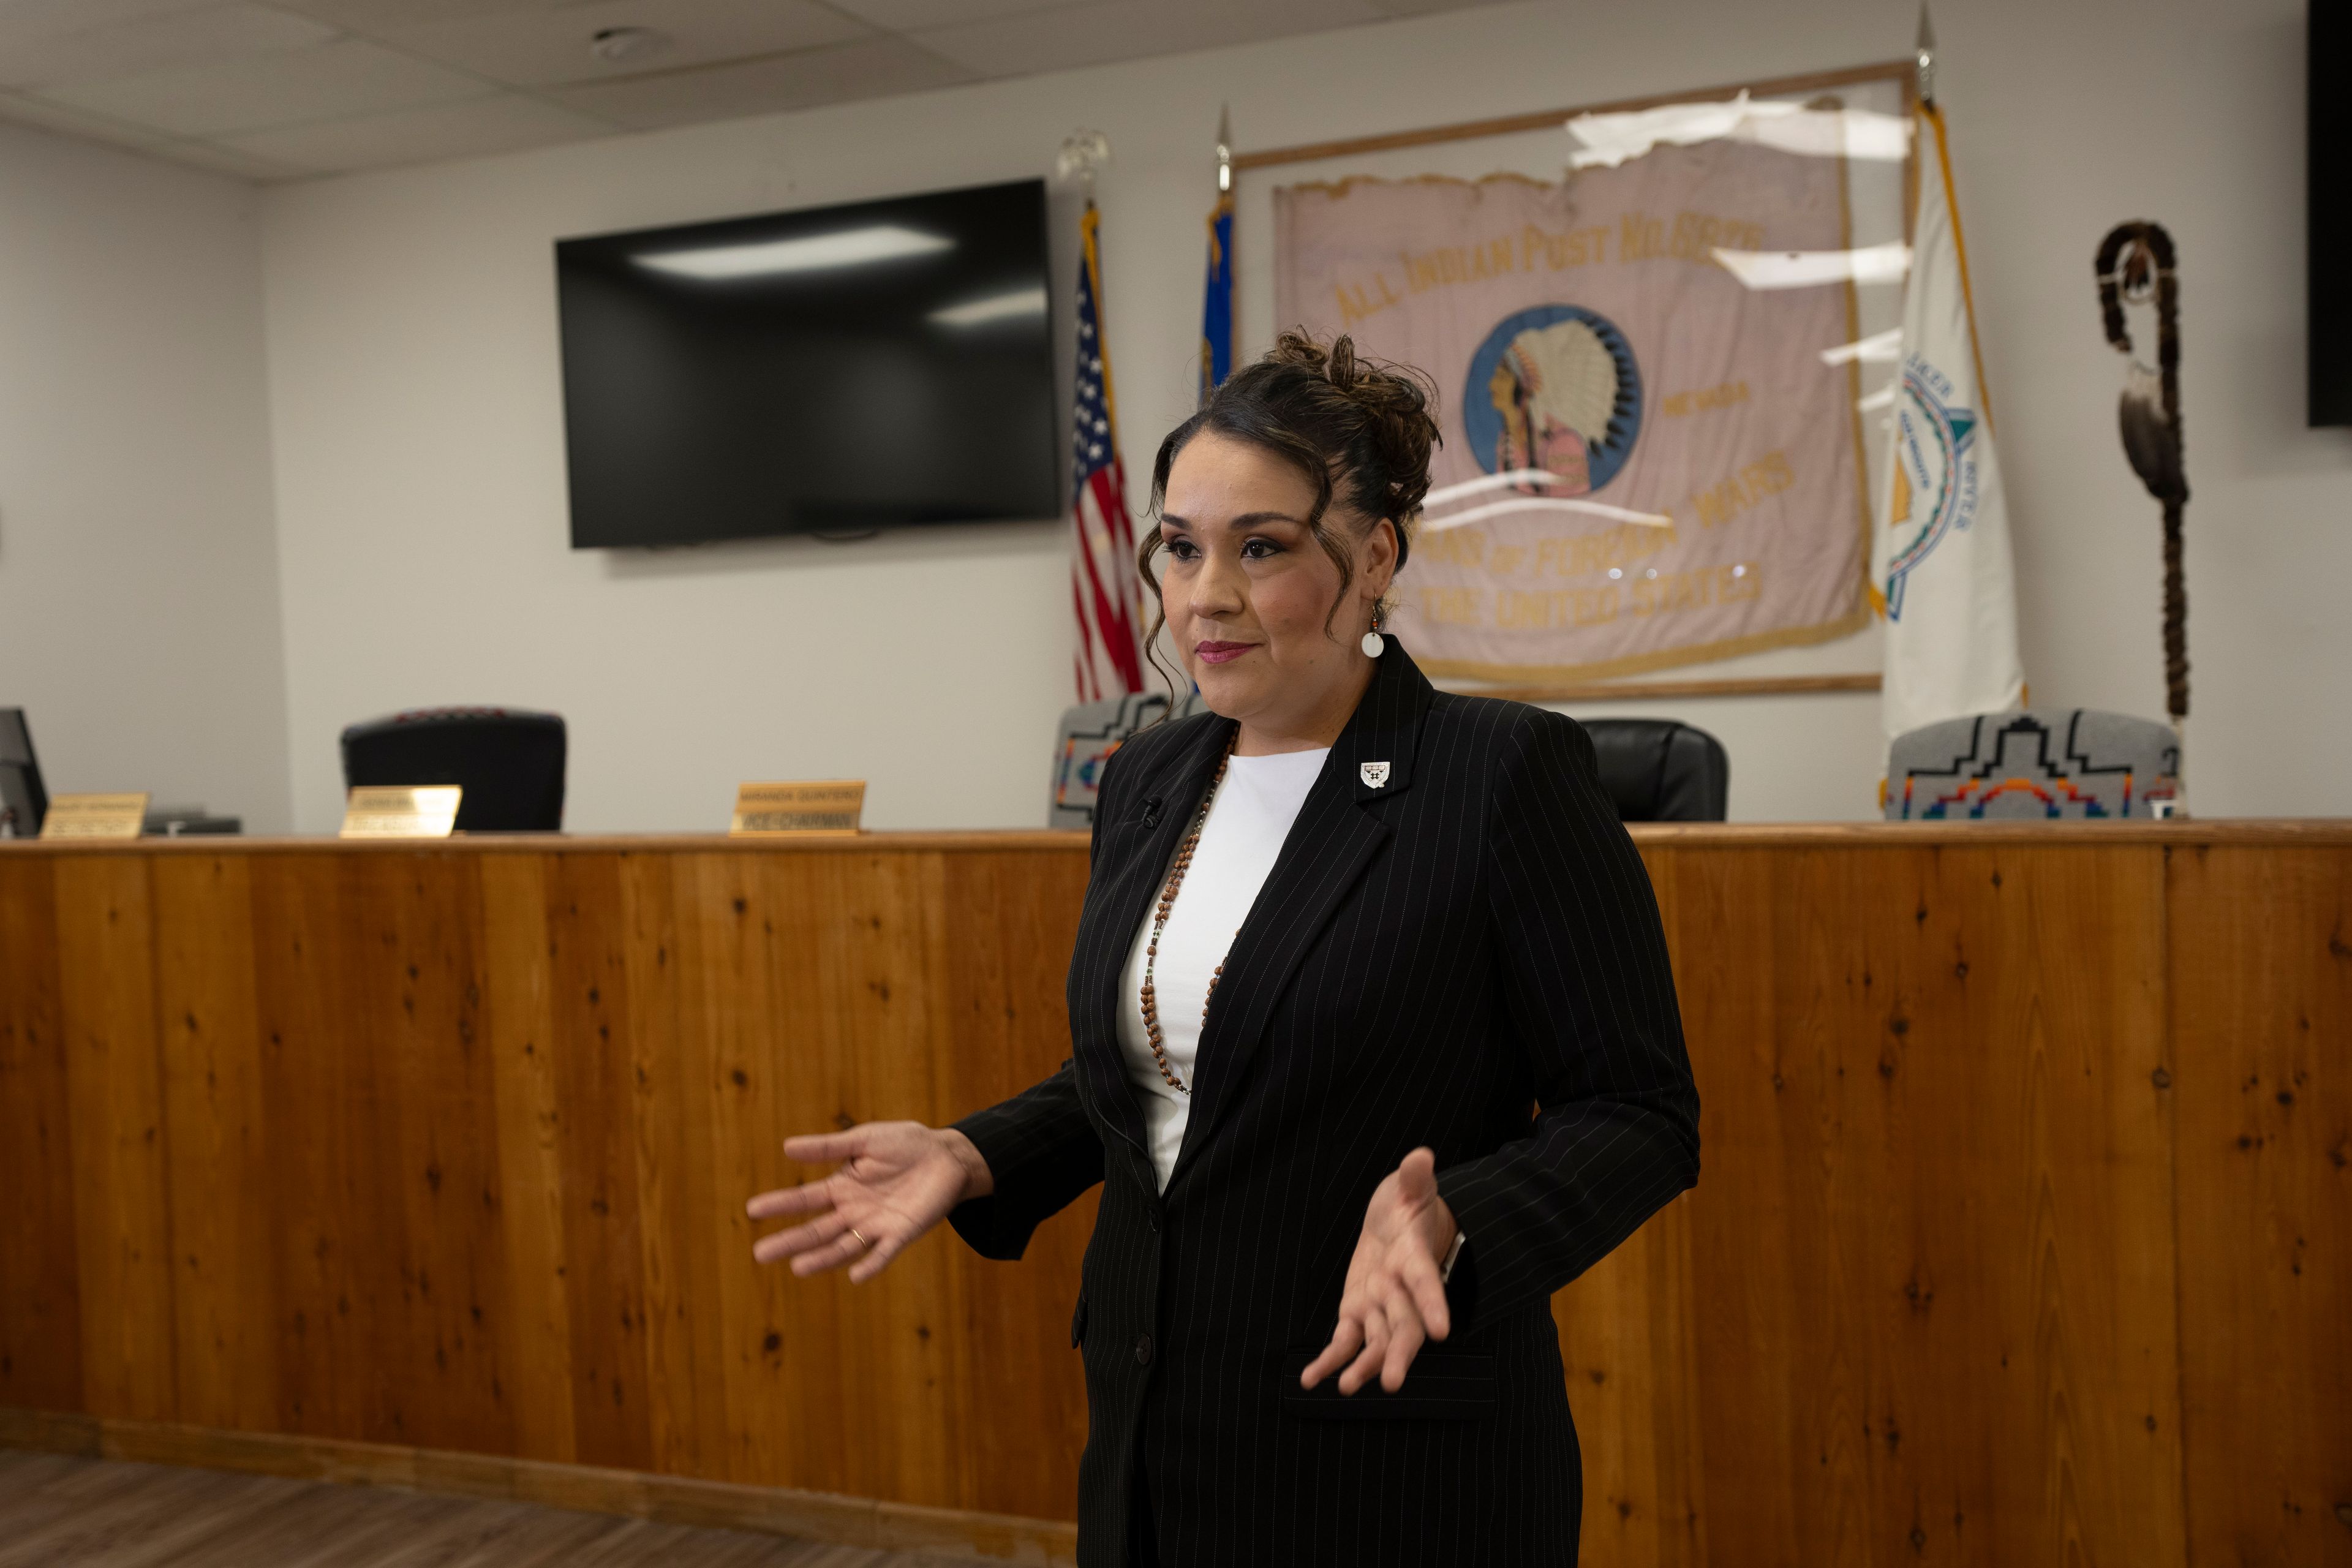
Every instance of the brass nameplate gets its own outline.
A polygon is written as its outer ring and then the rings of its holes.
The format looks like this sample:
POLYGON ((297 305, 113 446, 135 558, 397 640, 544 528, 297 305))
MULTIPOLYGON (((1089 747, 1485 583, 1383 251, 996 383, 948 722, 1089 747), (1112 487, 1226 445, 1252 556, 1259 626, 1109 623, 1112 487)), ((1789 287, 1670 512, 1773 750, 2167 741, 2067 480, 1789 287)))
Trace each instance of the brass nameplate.
POLYGON ((349 838, 441 838, 451 835, 462 795, 461 785, 436 785, 433 786, 354 786, 350 792, 340 837, 349 838))
POLYGON ((137 838, 141 836, 150 795, 145 793, 110 793, 107 794, 60 794, 50 798, 39 837, 46 840, 137 838))
POLYGON ((800 783, 746 783, 740 786, 730 828, 731 836, 772 836, 854 835, 858 831, 866 786, 864 780, 800 783))

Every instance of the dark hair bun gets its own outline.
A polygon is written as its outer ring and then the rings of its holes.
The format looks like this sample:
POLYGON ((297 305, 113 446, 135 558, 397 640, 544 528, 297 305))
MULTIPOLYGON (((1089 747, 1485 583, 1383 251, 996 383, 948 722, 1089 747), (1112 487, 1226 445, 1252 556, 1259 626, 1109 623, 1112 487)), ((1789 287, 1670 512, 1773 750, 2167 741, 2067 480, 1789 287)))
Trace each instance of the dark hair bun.
MULTIPOLYGON (((1326 344, 1297 330, 1285 331, 1266 355, 1236 372, 1208 395, 1200 409, 1164 440, 1154 465, 1152 499, 1155 511, 1164 494, 1174 456, 1196 435, 1207 429, 1259 445, 1296 463, 1317 487, 1318 500, 1309 521, 1319 536, 1332 500, 1372 521, 1388 519, 1398 531, 1398 567, 1404 565, 1412 522, 1430 487, 1430 458, 1440 435, 1429 410, 1434 396, 1433 382, 1419 371, 1360 357, 1350 337, 1340 335, 1326 344)), ((1341 560, 1343 583, 1351 569, 1341 560)))
POLYGON ((1338 459, 1346 505, 1369 517, 1391 519, 1402 533, 1430 488, 1429 463, 1440 434, 1429 411, 1435 387, 1422 372, 1360 357, 1350 336, 1339 335, 1326 346, 1300 331, 1285 331, 1264 359, 1219 388, 1211 404, 1254 370, 1280 367, 1292 376, 1267 376, 1268 390, 1297 376, 1319 380, 1329 392, 1320 396, 1310 387, 1283 387, 1297 401, 1312 405, 1335 394, 1345 405, 1329 408, 1331 418, 1312 420, 1321 434, 1341 437, 1324 448, 1338 459))

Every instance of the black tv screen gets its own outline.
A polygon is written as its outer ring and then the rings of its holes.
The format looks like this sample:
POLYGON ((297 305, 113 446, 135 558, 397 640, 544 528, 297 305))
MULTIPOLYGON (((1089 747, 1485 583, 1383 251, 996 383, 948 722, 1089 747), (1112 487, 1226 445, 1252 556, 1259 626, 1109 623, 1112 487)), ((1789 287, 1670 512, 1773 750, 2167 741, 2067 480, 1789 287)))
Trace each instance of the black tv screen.
POLYGON ((572 547, 656 546, 801 531, 858 531, 899 524, 1045 519, 1059 514, 1062 453, 1054 385, 1045 184, 1034 180, 817 209, 560 241, 556 244, 572 547))
POLYGON ((2307 174, 2308 423, 2314 427, 2352 425, 2352 301, 2347 299, 2343 261, 2352 244, 2352 217, 2346 209, 2352 201, 2352 110, 2342 85, 2346 69, 2352 68, 2352 16, 2324 0, 2313 0, 2307 15, 2307 174))

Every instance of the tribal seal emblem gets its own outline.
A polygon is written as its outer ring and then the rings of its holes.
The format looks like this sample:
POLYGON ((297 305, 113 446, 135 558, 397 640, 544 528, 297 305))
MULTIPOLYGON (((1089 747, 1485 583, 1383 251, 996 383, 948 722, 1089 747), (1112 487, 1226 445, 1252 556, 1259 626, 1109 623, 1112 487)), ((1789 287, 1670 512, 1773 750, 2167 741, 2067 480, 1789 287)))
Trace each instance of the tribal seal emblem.
POLYGON ((1901 620, 1906 580, 1955 529, 1968 530, 1977 512, 1979 466, 1976 435, 1981 420, 1976 410, 1955 406, 1953 384, 1919 354, 1906 358, 1899 397, 1889 527, 1910 534, 1893 554, 1884 592, 1888 619, 1901 620))
POLYGON ((1391 775, 1391 764, 1388 761, 1365 762, 1360 764, 1360 774, 1362 782, 1367 787, 1377 789, 1383 787, 1391 775))

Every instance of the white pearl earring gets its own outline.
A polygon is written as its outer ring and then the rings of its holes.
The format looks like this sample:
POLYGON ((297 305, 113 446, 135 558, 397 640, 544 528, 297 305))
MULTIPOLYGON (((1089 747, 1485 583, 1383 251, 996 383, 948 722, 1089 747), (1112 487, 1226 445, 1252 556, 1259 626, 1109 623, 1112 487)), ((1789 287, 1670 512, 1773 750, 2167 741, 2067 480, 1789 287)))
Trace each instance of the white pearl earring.
POLYGON ((1363 653, 1369 658, 1379 658, 1385 650, 1385 641, 1381 634, 1381 616, 1380 608, 1376 605, 1370 629, 1364 634, 1360 645, 1363 653))

